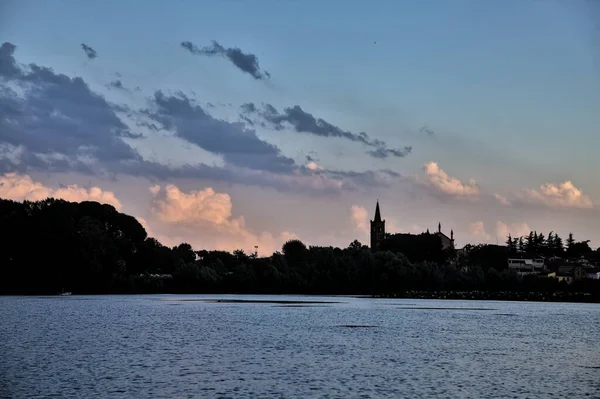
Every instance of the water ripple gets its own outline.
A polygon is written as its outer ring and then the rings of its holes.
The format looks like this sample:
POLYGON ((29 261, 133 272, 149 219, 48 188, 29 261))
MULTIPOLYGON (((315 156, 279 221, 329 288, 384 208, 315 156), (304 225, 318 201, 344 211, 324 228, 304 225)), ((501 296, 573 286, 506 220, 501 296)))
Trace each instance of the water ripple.
POLYGON ((250 296, 126 296, 80 297, 74 296, 67 300, 39 297, 0 297, 0 398, 308 398, 377 398, 381 397, 436 398, 472 397, 487 398, 593 398, 600 392, 599 305, 585 304, 535 303, 479 301, 477 308, 469 301, 399 300, 250 296), (408 312, 397 312, 399 308, 412 309, 408 312), (164 306, 166 301, 181 306, 164 306))

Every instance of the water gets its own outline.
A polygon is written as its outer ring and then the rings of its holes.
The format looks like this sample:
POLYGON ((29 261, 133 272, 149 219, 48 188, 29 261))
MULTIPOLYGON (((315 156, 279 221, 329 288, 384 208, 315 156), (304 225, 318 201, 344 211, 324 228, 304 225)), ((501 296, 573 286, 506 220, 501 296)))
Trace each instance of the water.
POLYGON ((0 297, 0 397, 17 398, 374 398, 569 398, 600 397, 600 305, 585 304, 420 300, 390 300, 340 297, 196 296, 160 296, 26 297, 0 297), (266 303, 216 303, 196 300, 210 298, 256 300, 342 302, 309 305, 266 303))

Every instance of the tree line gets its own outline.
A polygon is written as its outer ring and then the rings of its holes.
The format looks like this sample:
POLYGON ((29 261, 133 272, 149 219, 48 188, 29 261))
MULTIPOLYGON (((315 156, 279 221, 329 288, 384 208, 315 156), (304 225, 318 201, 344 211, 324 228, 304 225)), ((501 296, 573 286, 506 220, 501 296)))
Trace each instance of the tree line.
POLYGON ((600 300, 600 285, 596 282, 582 282, 568 286, 551 279, 521 278, 507 269, 506 264, 509 248, 504 246, 467 246, 460 256, 437 247, 442 243, 427 237, 411 240, 424 246, 417 251, 407 251, 405 243, 389 243, 385 250, 374 252, 356 240, 344 248, 316 246, 307 246, 299 240, 290 240, 271 256, 261 257, 241 251, 194 250, 187 242, 170 248, 148 236, 142 225, 134 217, 118 212, 113 206, 91 202, 75 203, 49 198, 39 202, 0 200, 0 294, 55 294, 63 290, 79 294, 130 293, 248 293, 281 294, 358 294, 391 296, 413 291, 444 291, 531 292, 583 291, 600 300))
POLYGON ((551 257, 563 257, 576 258, 591 253, 592 249, 589 245, 590 240, 578 241, 574 239, 573 233, 569 233, 568 237, 564 245, 561 236, 551 231, 546 238, 543 233, 531 230, 527 236, 513 237, 509 234, 507 238, 506 244, 510 256, 515 256, 519 254, 524 254, 537 255, 551 257))

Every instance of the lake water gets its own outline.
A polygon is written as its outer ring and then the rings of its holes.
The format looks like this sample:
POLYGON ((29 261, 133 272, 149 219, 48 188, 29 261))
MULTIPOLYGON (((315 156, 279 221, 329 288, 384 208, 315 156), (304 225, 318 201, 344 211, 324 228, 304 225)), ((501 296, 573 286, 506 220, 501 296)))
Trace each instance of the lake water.
POLYGON ((600 398, 600 305, 591 304, 495 302, 489 301, 396 300, 340 297, 264 296, 197 296, 154 295, 143 296, 0 297, 0 397, 13 398, 543 398, 600 398), (325 304, 211 302, 206 299, 329 302, 325 304))

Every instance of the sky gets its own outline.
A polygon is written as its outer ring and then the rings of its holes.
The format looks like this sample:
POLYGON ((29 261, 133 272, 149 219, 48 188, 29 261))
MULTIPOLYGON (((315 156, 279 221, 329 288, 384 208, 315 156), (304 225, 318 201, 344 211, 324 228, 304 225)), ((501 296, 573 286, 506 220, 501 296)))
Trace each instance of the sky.
POLYGON ((389 232, 418 233, 436 229, 439 222, 447 235, 452 228, 457 245, 504 242, 507 235, 518 236, 534 231, 591 240, 592 248, 600 246, 600 49, 600 3, 591 0, 411 1, 217 1, 112 1, 105 2, 6 0, 0 6, 0 198, 37 200, 50 196, 76 201, 97 200, 138 218, 150 234, 169 247, 186 241, 196 249, 240 249, 268 256, 290 238, 298 238, 310 245, 346 246, 355 239, 367 244, 377 198, 389 232))

